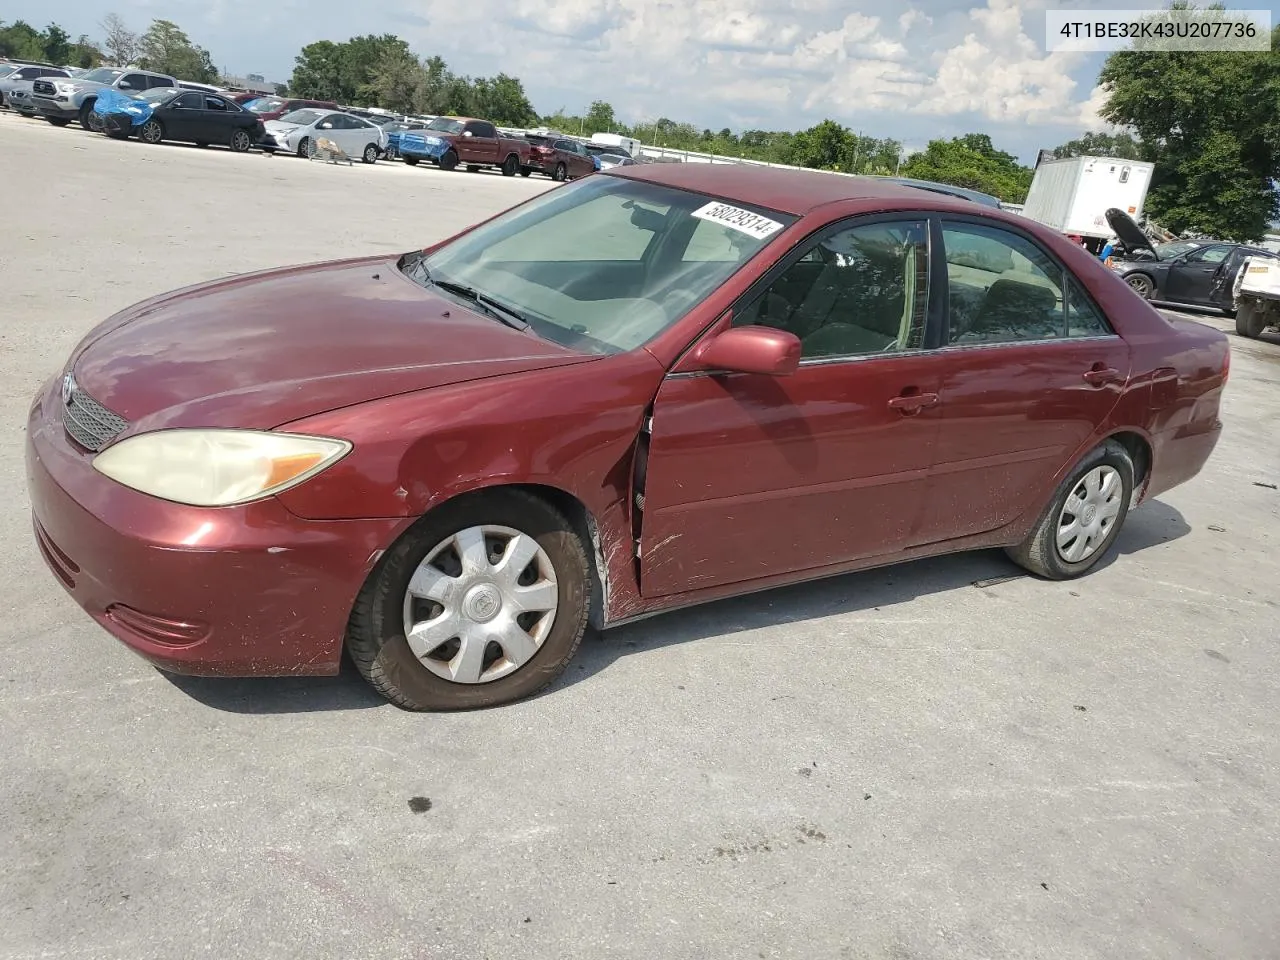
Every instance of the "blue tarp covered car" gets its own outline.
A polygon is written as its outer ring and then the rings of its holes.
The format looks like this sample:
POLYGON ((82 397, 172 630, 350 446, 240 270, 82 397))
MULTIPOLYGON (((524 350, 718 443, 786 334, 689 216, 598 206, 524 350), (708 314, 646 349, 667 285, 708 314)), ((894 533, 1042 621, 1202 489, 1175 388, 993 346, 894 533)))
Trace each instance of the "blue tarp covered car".
POLYGON ((97 128, 111 135, 128 135, 131 130, 144 124, 152 115, 155 108, 155 104, 119 91, 113 88, 106 87, 98 92, 93 111, 97 128))

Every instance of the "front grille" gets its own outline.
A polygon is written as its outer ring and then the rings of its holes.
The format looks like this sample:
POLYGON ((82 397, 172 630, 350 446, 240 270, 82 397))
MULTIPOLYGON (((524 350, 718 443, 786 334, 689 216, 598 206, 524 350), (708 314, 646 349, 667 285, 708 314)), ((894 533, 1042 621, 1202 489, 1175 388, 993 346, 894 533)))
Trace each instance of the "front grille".
POLYGON ((70 376, 63 389, 63 412, 65 428, 69 436, 78 444, 88 450, 98 452, 129 426, 128 422, 99 403, 78 387, 70 376))
POLYGON ((35 80, 33 83, 33 91, 38 94, 43 94, 51 97, 55 95, 56 91, 54 84, 46 80, 35 80))

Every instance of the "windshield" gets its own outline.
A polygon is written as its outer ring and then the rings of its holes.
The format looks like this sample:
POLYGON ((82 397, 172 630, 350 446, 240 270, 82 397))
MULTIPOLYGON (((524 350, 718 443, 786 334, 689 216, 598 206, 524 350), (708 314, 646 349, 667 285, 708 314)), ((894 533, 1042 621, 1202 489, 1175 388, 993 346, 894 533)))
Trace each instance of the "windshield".
POLYGON ((99 68, 90 71, 79 78, 88 81, 110 84, 116 78, 123 75, 124 71, 107 68, 99 68))
POLYGON ((673 325, 796 219, 791 216, 717 201, 708 196, 611 176, 598 176, 550 191, 484 224, 436 251, 424 263, 431 281, 412 270, 408 273, 423 284, 433 281, 464 285, 519 312, 538 335, 569 348, 606 355, 635 349, 673 325))
POLYGON ((1174 259, 1200 247, 1202 244, 1192 241, 1178 241, 1157 245, 1155 249, 1157 256, 1160 260, 1174 259))
POLYGON ((244 107, 254 113, 261 113, 272 112, 280 109, 288 102, 280 98, 259 98, 243 104, 244 107))
POLYGON ((17 64, 5 64, 0 66, 0 79, 18 70, 21 65, 17 64))
POLYGON ((460 120, 444 117, 438 117, 426 126, 426 130, 440 131, 453 134, 461 133, 464 127, 464 123, 460 120))
POLYGON ((287 114, 279 118, 279 122, 304 126, 308 126, 314 123, 324 115, 321 111, 310 109, 300 109, 287 114))

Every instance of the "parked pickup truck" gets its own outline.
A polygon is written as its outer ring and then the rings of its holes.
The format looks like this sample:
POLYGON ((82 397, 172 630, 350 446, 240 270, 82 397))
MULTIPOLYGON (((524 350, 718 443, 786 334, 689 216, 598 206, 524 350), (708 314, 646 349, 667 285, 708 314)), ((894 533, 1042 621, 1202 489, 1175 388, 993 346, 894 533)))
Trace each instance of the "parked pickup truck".
POLYGON ((1268 327, 1280 327, 1280 260, 1269 257, 1253 256, 1245 260, 1234 281, 1233 296, 1236 313, 1235 321, 1237 335, 1256 340, 1268 327))
POLYGON ((109 87, 127 94, 137 94, 153 88, 176 88, 180 85, 178 80, 171 76, 141 70, 102 67, 90 71, 79 77, 63 79, 59 78, 44 78, 33 81, 31 105, 40 116, 56 126, 64 126, 74 119, 87 129, 93 129, 97 119, 93 111, 97 91, 109 87))
POLYGON ((528 166, 531 146, 525 139, 501 136, 493 123, 482 120, 452 117, 438 117, 421 130, 402 132, 397 149, 406 164, 413 165, 425 161, 436 164, 443 170, 452 170, 462 163, 470 173, 485 167, 499 167, 504 176, 514 176, 528 166))

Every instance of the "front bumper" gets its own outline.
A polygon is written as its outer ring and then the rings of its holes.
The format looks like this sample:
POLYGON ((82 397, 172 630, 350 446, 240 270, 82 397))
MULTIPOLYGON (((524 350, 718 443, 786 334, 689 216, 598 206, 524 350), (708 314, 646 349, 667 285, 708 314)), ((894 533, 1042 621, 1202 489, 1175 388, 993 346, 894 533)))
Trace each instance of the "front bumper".
POLYGON ((53 99, 33 94, 30 104, 38 114, 44 117, 51 117, 60 119, 75 120, 78 116, 78 108, 71 105, 69 101, 53 99))
POLYGON ((405 520, 308 521, 298 518, 274 498, 238 507, 210 509, 179 505, 135 492, 97 473, 90 464, 91 457, 66 437, 56 377, 41 390, 28 418, 25 467, 36 539, 46 563, 67 592, 106 630, 155 665, 175 673, 210 676, 330 675, 338 670, 346 624, 354 599, 380 553, 409 523, 405 520))

